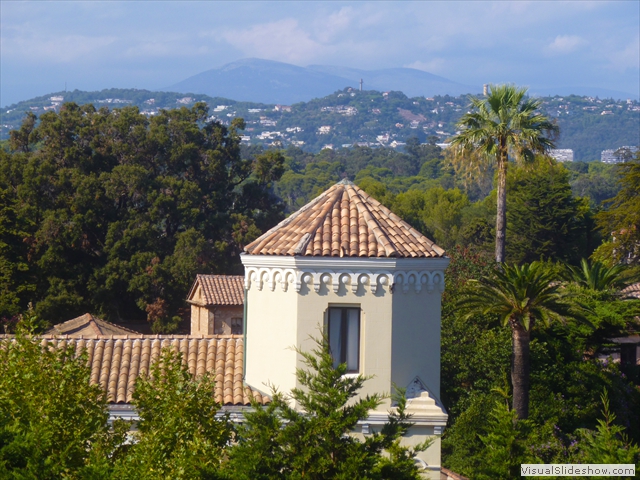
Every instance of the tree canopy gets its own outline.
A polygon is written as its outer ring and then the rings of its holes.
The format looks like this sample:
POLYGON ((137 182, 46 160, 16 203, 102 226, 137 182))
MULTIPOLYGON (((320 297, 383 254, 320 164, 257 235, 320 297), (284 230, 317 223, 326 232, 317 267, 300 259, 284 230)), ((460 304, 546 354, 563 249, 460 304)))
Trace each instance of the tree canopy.
POLYGON ((239 118, 229 127, 208 120, 206 104, 166 111, 147 119, 134 106, 112 111, 66 103, 59 113, 43 113, 38 124, 29 116, 19 131, 11 132, 10 153, 0 151, 0 227, 0 246, 3 250, 0 274, 7 297, 2 300, 0 316, 14 314, 30 300, 36 300, 35 307, 42 317, 54 320, 65 319, 90 311, 114 321, 148 319, 157 331, 173 331, 189 287, 196 273, 234 273, 239 267, 239 254, 244 246, 282 217, 282 205, 272 193, 272 183, 282 175, 284 158, 275 151, 248 158, 241 157, 239 131, 245 124, 239 118))
POLYGON ((609 257, 612 262, 624 262, 634 265, 640 265, 640 194, 640 151, 632 161, 618 165, 622 188, 614 198, 609 201, 609 208, 599 213, 597 217, 597 221, 605 236, 610 235, 612 240, 604 245, 600 254, 601 258, 609 257))

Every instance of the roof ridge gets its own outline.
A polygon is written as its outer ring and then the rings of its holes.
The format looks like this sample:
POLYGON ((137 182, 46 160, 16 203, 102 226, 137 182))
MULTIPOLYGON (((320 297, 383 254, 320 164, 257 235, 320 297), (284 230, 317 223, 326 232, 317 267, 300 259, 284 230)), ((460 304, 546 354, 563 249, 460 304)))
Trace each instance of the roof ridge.
MULTIPOLYGON (((402 224, 415 239, 421 243, 426 243, 431 248, 441 255, 445 253, 445 250, 440 247, 434 242, 418 231, 407 222, 396 214, 383 204, 372 196, 367 194, 366 202, 371 202, 390 218, 399 223, 402 224)), ((356 186, 357 189, 366 193, 363 190, 356 186)))
POLYGON ((271 240, 274 234, 280 229, 287 226, 304 213, 313 207, 318 203, 329 195, 337 187, 334 185, 301 208, 260 236, 262 239, 256 246, 252 246, 258 239, 255 240, 245 247, 245 252, 251 253, 255 250, 260 250, 264 244, 271 240))
POLYGON ((367 226, 372 232, 377 240, 383 247, 387 256, 391 257, 399 254, 392 240, 386 234, 370 211, 365 205, 365 199, 361 198, 358 190, 363 191, 360 189, 356 190, 355 184, 345 188, 346 189, 350 199, 353 199, 357 209, 364 219, 367 224, 367 226))

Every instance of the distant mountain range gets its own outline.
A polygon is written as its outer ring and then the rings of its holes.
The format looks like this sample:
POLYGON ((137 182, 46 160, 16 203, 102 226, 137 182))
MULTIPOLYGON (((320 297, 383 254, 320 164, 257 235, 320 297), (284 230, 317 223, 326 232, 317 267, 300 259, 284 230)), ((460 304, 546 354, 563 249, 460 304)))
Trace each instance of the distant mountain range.
POLYGON ((274 104, 291 104, 324 97, 346 87, 359 88, 361 78, 365 89, 383 91, 401 91, 409 97, 443 95, 457 96, 468 93, 479 93, 483 87, 464 85, 420 70, 408 68, 395 68, 369 71, 344 67, 313 65, 306 68, 280 62, 252 58, 240 60, 201 73, 169 86, 162 90, 175 92, 204 94, 214 97, 224 97, 244 101, 274 104))

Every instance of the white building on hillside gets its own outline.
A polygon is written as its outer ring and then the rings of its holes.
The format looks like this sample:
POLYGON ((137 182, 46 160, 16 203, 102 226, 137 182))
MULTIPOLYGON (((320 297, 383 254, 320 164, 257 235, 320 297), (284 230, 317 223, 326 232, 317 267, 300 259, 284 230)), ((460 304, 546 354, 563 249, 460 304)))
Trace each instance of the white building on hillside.
POLYGON ((571 149, 550 149, 548 153, 549 156, 560 162, 574 162, 574 151, 571 149))

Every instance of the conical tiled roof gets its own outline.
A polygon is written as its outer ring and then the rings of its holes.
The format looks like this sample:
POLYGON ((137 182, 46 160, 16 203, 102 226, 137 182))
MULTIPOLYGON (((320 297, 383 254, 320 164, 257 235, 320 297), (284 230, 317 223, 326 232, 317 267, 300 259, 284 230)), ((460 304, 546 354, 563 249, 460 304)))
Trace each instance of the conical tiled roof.
POLYGON ((439 247, 369 195, 349 181, 343 180, 330 188, 308 204, 254 241, 245 247, 245 252, 255 255, 287 255, 347 257, 396 257, 405 258, 428 257, 442 257, 446 253, 439 247))

